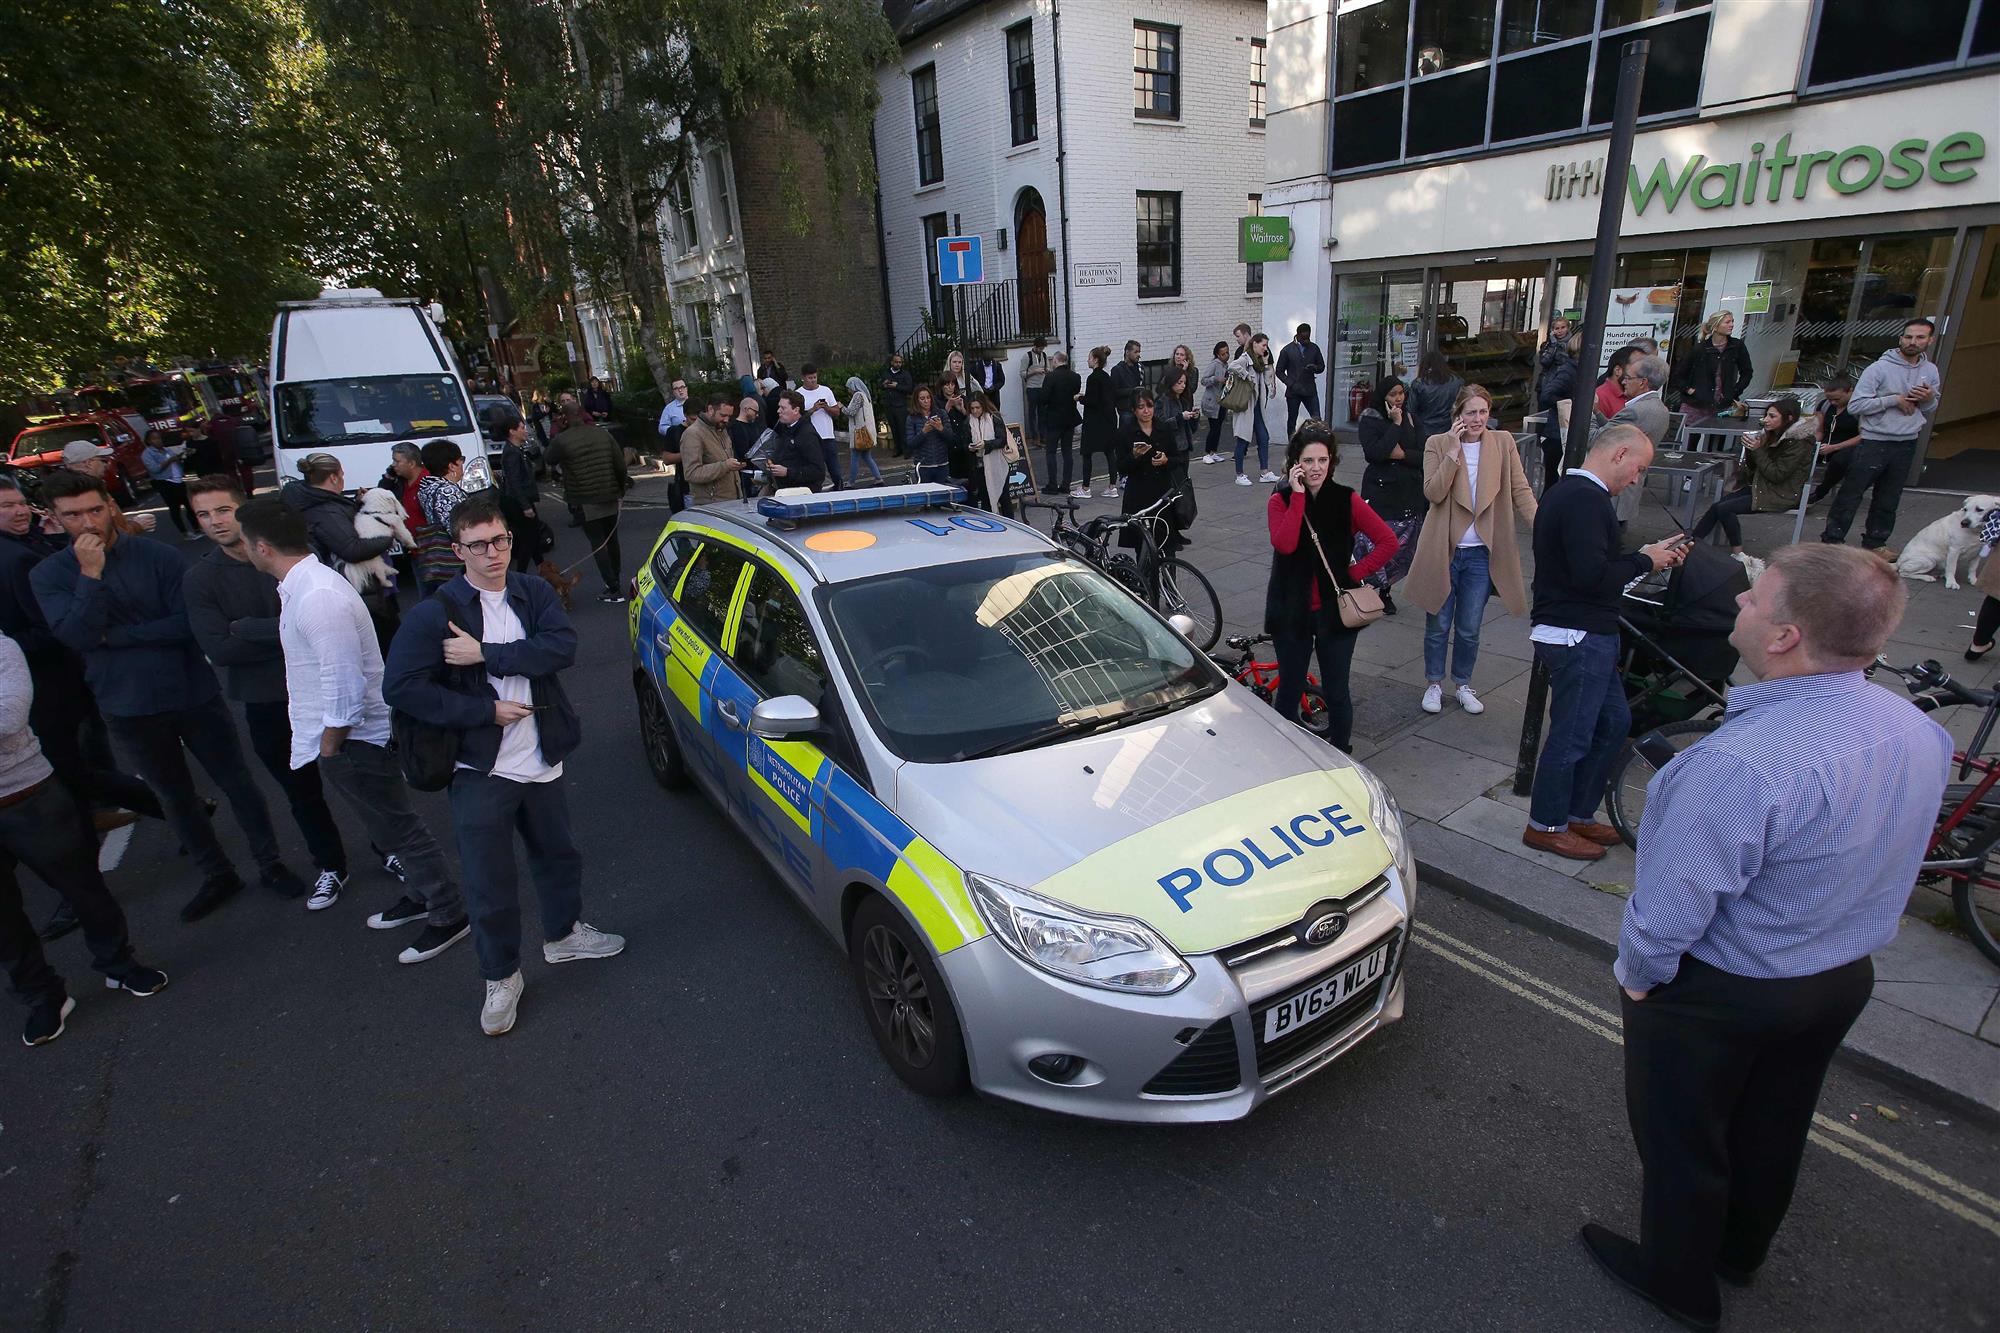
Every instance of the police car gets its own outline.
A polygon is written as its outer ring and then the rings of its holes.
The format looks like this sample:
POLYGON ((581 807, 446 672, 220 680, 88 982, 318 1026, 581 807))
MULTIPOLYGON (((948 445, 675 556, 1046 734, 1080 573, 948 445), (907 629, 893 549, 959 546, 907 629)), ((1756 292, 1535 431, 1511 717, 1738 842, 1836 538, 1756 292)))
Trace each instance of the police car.
POLYGON ((923 485, 693 507, 670 521, 637 579, 630 614, 634 682, 647 761, 662 786, 697 784, 734 820, 852 960, 860 1001, 884 1058, 908 1085, 936 1095, 964 1087, 1062 1112, 1133 1121, 1233 1119, 1335 1059, 1404 1011, 1403 964, 1417 885, 1399 811, 1379 780, 1232 682, 1172 626, 1106 576, 1025 526, 961 506, 963 491, 923 485))

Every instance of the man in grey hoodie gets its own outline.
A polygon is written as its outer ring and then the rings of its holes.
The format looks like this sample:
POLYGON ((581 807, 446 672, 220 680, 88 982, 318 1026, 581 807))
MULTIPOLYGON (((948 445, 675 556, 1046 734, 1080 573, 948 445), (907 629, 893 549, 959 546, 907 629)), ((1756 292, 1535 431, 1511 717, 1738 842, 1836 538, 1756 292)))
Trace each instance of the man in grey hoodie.
POLYGON ((1831 508, 1821 541, 1842 544, 1865 491, 1874 487, 1862 540, 1863 548, 1893 560, 1886 544, 1894 527, 1901 495, 1911 469, 1916 443, 1927 423, 1934 417, 1941 395, 1941 381, 1936 365, 1925 356, 1935 331, 1932 320, 1914 317, 1905 323, 1897 347, 1886 351, 1861 374, 1847 408, 1860 425, 1861 437, 1831 508))

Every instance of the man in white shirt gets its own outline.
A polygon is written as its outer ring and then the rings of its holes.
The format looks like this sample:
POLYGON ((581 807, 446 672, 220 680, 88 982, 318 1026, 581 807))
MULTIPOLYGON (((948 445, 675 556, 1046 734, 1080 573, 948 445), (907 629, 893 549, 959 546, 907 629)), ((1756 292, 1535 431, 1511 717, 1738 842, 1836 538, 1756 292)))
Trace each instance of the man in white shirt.
POLYGON ((390 749, 390 711, 381 694, 384 669, 372 618, 353 585, 312 556, 306 520, 274 493, 248 499, 234 514, 246 555, 254 566, 278 581, 280 643, 284 657, 293 770, 317 763, 322 777, 359 815, 373 844, 402 863, 408 890, 394 906, 367 919, 370 928, 389 929, 424 921, 425 929, 398 955, 400 963, 426 962, 467 937, 470 931, 461 896, 438 842, 414 811, 398 760, 390 749))
POLYGON ((830 489, 840 489, 840 472, 835 434, 835 418, 845 413, 832 389, 819 383, 817 366, 805 364, 799 392, 804 400, 804 414, 818 436, 827 475, 831 483, 830 489))
POLYGON ((521 922, 513 838, 521 835, 541 910, 545 961, 552 963, 614 956, 626 941, 580 921, 582 857, 573 837, 563 783, 563 761, 580 740, 580 725, 558 675, 576 660, 577 634, 546 579, 510 573, 512 539, 495 494, 488 490, 469 497, 452 513, 453 548, 466 570, 409 613, 391 645, 383 692, 390 705, 425 723, 461 734, 450 794, 476 950, 486 989, 480 1025, 492 1037, 512 1030, 524 984, 520 968, 521 922))

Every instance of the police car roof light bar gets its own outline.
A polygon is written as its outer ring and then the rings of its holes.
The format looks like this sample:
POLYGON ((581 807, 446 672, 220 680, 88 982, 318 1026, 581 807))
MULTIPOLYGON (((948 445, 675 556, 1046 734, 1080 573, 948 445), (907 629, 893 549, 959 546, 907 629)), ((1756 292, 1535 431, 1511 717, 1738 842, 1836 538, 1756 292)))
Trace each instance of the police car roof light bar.
POLYGON ((758 512, 775 527, 790 528, 807 522, 856 517, 870 514, 952 507, 966 502, 967 494, 961 487, 927 483, 804 498, 764 497, 758 501, 758 512))

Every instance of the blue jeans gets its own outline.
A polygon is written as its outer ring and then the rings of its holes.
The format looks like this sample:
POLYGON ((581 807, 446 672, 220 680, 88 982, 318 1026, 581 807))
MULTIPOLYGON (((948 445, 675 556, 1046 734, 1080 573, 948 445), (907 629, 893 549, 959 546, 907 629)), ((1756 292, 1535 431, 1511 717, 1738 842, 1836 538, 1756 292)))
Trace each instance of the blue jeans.
POLYGON ((520 969, 521 919, 513 841, 517 831, 525 848, 540 907, 544 941, 561 940, 572 931, 581 911, 582 855, 574 843, 562 777, 543 783, 527 783, 460 768, 450 784, 450 804, 459 848, 464 895, 482 978, 502 981, 520 969))
POLYGON ((864 464, 878 486, 883 480, 881 469, 875 460, 873 450, 850 450, 847 483, 850 487, 854 485, 860 465, 864 464))
POLYGON ((1619 635, 1591 633, 1573 647, 1534 642, 1535 659, 1549 673, 1551 718, 1531 790, 1530 823, 1547 830, 1565 829, 1570 822, 1592 822, 1606 785, 1609 769, 1629 731, 1630 715, 1618 669, 1621 646, 1619 635))
POLYGON ((915 471, 916 482, 920 484, 941 484, 948 485, 955 484, 951 476, 948 462, 936 464, 917 464, 915 471))
POLYGON ((1425 678, 1428 683, 1442 682, 1446 676, 1447 636, 1451 637, 1450 673, 1454 686, 1469 684, 1477 659, 1484 608, 1492 593, 1488 548, 1481 545, 1454 548, 1449 567, 1450 589, 1438 613, 1426 615, 1424 646, 1425 678))
MULTIPOLYGON (((1253 434, 1258 456, 1260 470, 1269 471, 1269 431, 1264 418, 1262 404, 1258 403, 1253 410, 1253 434)), ((1240 476, 1243 472, 1247 450, 1251 441, 1237 438, 1235 452, 1235 470, 1240 476)))
POLYGON ((839 449, 837 440, 832 437, 822 437, 819 442, 826 475, 833 488, 838 489, 841 485, 841 472, 839 464, 839 449))

